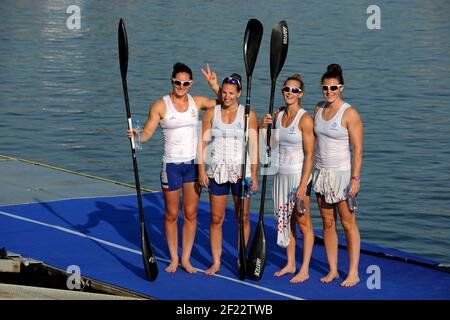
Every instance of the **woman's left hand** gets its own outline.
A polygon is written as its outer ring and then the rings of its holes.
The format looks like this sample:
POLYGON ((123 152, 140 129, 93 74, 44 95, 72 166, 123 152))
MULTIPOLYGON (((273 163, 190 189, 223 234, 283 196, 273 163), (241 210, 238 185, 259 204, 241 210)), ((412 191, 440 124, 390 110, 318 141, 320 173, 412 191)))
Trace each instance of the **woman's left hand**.
POLYGON ((307 186, 305 185, 300 184, 298 187, 296 195, 296 199, 298 200, 303 199, 301 200, 305 200, 307 188, 307 186))
POLYGON ((258 188, 258 180, 256 176, 251 176, 250 178, 252 182, 251 191, 255 193, 257 192, 258 188))
POLYGON ((350 183, 350 187, 348 193, 349 196, 351 197, 355 197, 358 192, 359 192, 360 188, 360 182, 354 179, 351 179, 350 183))

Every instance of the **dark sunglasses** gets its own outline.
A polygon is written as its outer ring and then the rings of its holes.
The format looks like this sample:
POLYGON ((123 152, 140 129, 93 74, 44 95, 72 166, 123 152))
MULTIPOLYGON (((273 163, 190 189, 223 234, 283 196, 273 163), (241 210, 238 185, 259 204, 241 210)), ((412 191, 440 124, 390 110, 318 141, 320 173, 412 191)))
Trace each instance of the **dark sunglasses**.
POLYGON ((193 81, 194 80, 184 81, 177 80, 173 78, 171 78, 172 83, 178 86, 184 86, 186 87, 191 85, 193 81))
POLYGON ((337 84, 339 85, 329 85, 331 86, 326 85, 322 85, 322 90, 324 91, 328 91, 328 90, 332 91, 336 91, 338 88, 342 87, 342 84, 337 84))
POLYGON ((225 79, 224 77, 223 83, 230 84, 238 85, 239 88, 241 88, 241 84, 239 80, 235 78, 231 77, 226 77, 225 79))
POLYGON ((284 86, 282 89, 283 92, 291 92, 295 94, 301 93, 302 91, 302 89, 296 87, 292 87, 284 86))

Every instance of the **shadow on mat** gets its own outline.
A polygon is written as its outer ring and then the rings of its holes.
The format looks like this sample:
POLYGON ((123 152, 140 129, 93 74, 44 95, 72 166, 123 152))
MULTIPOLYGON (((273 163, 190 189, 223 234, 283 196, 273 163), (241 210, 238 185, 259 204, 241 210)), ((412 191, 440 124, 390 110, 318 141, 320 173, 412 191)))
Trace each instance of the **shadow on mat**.
MULTIPOLYGON (((83 225, 75 225, 58 213, 46 202, 42 202, 38 199, 34 199, 50 213, 57 217, 62 221, 75 230, 86 235, 90 235, 90 229, 91 229, 98 225, 100 221, 105 220, 98 217, 102 216, 102 217, 109 215, 104 213, 107 208, 109 214, 110 210, 118 210, 108 203, 102 202, 97 203, 97 207, 101 209, 89 214, 89 220, 87 224, 83 225)), ((145 270, 139 266, 130 263, 113 252, 106 246, 94 240, 90 240, 103 250, 115 258, 120 263, 126 268, 141 278, 146 279, 145 270)))
MULTIPOLYGON (((57 213, 48 203, 35 199, 40 205, 45 207, 47 211, 57 217, 67 225, 79 232, 88 235, 96 236, 95 229, 102 223, 107 223, 115 229, 119 237, 131 244, 130 248, 141 251, 140 227, 137 199, 117 204, 95 200, 96 209, 87 215, 87 221, 83 224, 74 224, 62 215, 57 213)), ((158 263, 161 270, 165 269, 169 261, 167 245, 163 229, 164 221, 164 201, 160 194, 148 194, 143 194, 143 203, 147 229, 151 244, 156 256, 167 260, 166 264, 159 259, 158 263)), ((196 236, 191 256, 193 266, 204 269, 208 269, 212 262, 210 247, 209 230, 210 222, 209 203, 200 202, 198 212, 198 224, 196 236)), ((233 208, 227 208, 223 228, 223 242, 220 274, 231 273, 238 279, 237 266, 237 238, 238 230, 233 208)), ((266 232, 267 253, 266 260, 266 271, 270 265, 274 265, 280 269, 286 264, 286 251, 276 245, 276 231, 271 221, 267 221, 265 226, 266 232)), ((92 240, 98 246, 107 252, 126 268, 141 278, 146 279, 143 265, 134 265, 123 259, 112 251, 107 246, 92 240)), ((323 274, 327 274, 327 264, 312 258, 310 267, 323 274)), ((179 241, 179 252, 181 255, 181 231, 183 219, 181 211, 178 219, 179 241)), ((301 261, 301 237, 297 247, 297 261, 301 261)), ((257 223, 251 219, 251 231, 250 244, 257 223)), ((273 276, 265 271, 264 277, 273 276)))

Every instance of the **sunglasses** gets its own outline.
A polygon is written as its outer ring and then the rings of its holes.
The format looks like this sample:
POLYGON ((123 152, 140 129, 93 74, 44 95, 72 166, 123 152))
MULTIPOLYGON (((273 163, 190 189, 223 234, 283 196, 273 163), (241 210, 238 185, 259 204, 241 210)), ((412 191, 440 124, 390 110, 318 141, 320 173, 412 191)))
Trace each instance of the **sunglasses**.
POLYGON ((302 91, 302 89, 296 87, 292 87, 284 86, 282 89, 283 92, 291 92, 295 94, 301 93, 302 91))
POLYGON ((324 91, 328 91, 328 90, 332 91, 336 91, 338 88, 342 87, 342 84, 337 84, 339 85, 329 85, 331 86, 326 85, 322 85, 322 90, 324 91))
POLYGON ((172 83, 178 86, 184 86, 186 87, 191 85, 193 81, 194 80, 184 81, 177 80, 173 78, 171 78, 172 83))
POLYGON ((241 88, 241 84, 239 80, 235 78, 231 77, 226 77, 225 79, 224 77, 223 83, 232 84, 238 85, 239 88, 241 88))

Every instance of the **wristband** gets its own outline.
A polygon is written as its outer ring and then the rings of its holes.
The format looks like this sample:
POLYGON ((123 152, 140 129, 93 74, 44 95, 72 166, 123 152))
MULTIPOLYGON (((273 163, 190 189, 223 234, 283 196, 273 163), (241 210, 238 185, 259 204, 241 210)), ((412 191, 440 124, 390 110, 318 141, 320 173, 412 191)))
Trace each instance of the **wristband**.
POLYGON ((356 180, 354 181, 360 182, 360 176, 353 176, 352 175, 351 180, 356 180))

